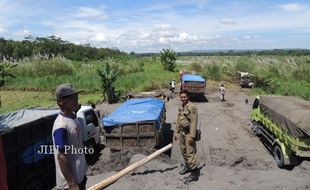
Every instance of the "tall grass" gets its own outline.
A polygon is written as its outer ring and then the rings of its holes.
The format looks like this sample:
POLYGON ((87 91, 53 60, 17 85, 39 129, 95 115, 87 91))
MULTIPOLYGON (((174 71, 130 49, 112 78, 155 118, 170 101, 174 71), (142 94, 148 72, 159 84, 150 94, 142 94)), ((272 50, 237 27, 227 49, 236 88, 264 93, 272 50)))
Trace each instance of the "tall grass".
POLYGON ((53 75, 61 76, 62 75, 69 75, 73 73, 73 67, 72 62, 64 58, 58 57, 56 57, 56 58, 48 60, 43 60, 37 59, 31 62, 22 62, 18 63, 18 67, 13 71, 13 74, 17 76, 23 76, 27 77, 28 76, 39 77, 53 75))
POLYGON ((310 56, 210 56, 206 57, 193 58, 187 57, 187 59, 191 59, 192 64, 192 68, 201 68, 197 65, 202 65, 203 67, 202 73, 206 78, 217 81, 222 81, 237 82, 238 78, 238 71, 253 73, 256 76, 253 78, 256 87, 262 89, 267 93, 285 95, 300 96, 307 99, 310 99, 310 56))
POLYGON ((13 73, 17 78, 8 78, 5 88, 10 89, 22 90, 53 91, 57 85, 66 82, 72 83, 77 88, 90 93, 96 93, 100 91, 100 79, 96 71, 106 61, 119 66, 122 71, 116 82, 116 89, 123 93, 153 90, 167 86, 171 80, 178 78, 178 71, 182 68, 186 68, 186 70, 193 70, 204 75, 207 79, 217 81, 227 81, 237 83, 238 78, 237 71, 249 72, 255 75, 254 81, 256 88, 260 88, 267 93, 287 95, 295 95, 310 99, 310 56, 210 56, 208 57, 181 57, 181 60, 185 60, 191 63, 190 65, 178 65, 174 72, 164 71, 159 59, 155 57, 133 58, 135 57, 123 57, 101 61, 76 62, 67 60, 63 58, 56 58, 49 60, 32 60, 29 62, 25 61, 18 63, 17 67, 13 69, 13 73))
POLYGON ((150 57, 144 58, 130 58, 126 57, 124 58, 110 59, 102 61, 76 62, 71 61, 61 58, 57 58, 49 60, 37 60, 29 62, 22 62, 12 71, 16 78, 8 79, 6 89, 21 90, 52 91, 61 83, 72 83, 76 88, 81 89, 87 92, 100 92, 100 79, 97 73, 97 69, 101 67, 101 65, 108 61, 109 63, 117 65, 121 70, 121 74, 116 82, 116 89, 124 93, 135 91, 146 91, 160 88, 168 85, 171 80, 177 78, 177 73, 164 71, 159 60, 150 57))

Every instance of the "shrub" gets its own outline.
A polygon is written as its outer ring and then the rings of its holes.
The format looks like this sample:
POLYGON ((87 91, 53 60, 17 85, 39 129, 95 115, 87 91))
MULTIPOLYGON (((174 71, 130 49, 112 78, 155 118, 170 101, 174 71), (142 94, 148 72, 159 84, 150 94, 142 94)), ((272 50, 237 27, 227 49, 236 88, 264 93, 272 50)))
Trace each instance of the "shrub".
POLYGON ((109 63, 110 62, 106 62, 101 66, 103 67, 97 70, 97 71, 101 79, 101 83, 102 93, 105 98, 107 98, 108 102, 113 104, 116 98, 116 92, 114 84, 115 80, 116 81, 119 74, 119 70, 116 66, 109 63))
POLYGON ((175 53, 172 49, 163 49, 160 53, 160 55, 161 61, 164 67, 164 70, 167 70, 173 72, 175 68, 176 55, 176 51, 175 53))

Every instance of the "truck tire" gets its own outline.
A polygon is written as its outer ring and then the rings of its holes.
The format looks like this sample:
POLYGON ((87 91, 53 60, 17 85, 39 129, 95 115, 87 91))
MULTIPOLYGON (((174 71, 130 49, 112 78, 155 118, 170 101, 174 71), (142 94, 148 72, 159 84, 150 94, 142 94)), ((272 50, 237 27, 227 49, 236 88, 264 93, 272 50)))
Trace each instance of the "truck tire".
POLYGON ((284 158, 283 153, 279 145, 276 145, 274 148, 273 154, 274 158, 274 159, 276 163, 279 168, 284 168, 285 164, 284 166, 284 158))
POLYGON ((259 126, 258 122, 254 121, 253 120, 251 130, 253 135, 259 136, 258 135, 258 124, 259 126))

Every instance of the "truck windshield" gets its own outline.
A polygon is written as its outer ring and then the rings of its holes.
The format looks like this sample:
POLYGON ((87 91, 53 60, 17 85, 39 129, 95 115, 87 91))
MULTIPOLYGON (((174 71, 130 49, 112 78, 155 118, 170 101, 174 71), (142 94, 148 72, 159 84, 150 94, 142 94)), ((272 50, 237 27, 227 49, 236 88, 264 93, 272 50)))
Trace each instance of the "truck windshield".
POLYGON ((92 110, 90 110, 86 112, 85 113, 86 124, 88 125, 92 123, 93 124, 96 126, 98 126, 98 120, 94 111, 92 110))

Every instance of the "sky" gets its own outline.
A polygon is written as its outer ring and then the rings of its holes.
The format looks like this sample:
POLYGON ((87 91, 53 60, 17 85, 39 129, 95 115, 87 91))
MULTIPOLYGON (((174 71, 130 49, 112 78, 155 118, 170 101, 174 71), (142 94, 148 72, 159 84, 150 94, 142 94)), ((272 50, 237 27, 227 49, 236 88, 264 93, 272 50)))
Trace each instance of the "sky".
POLYGON ((185 51, 205 50, 250 49, 299 48, 310 49, 310 0, 304 0, 297 1, 279 0, 158 0, 56 0, 0 0, 0 37, 7 39, 22 40, 27 36, 43 37, 55 35, 65 40, 78 44, 89 44, 96 47, 118 48, 122 51, 129 52, 133 51, 137 53, 159 52, 164 48, 171 48, 178 52, 185 51))

